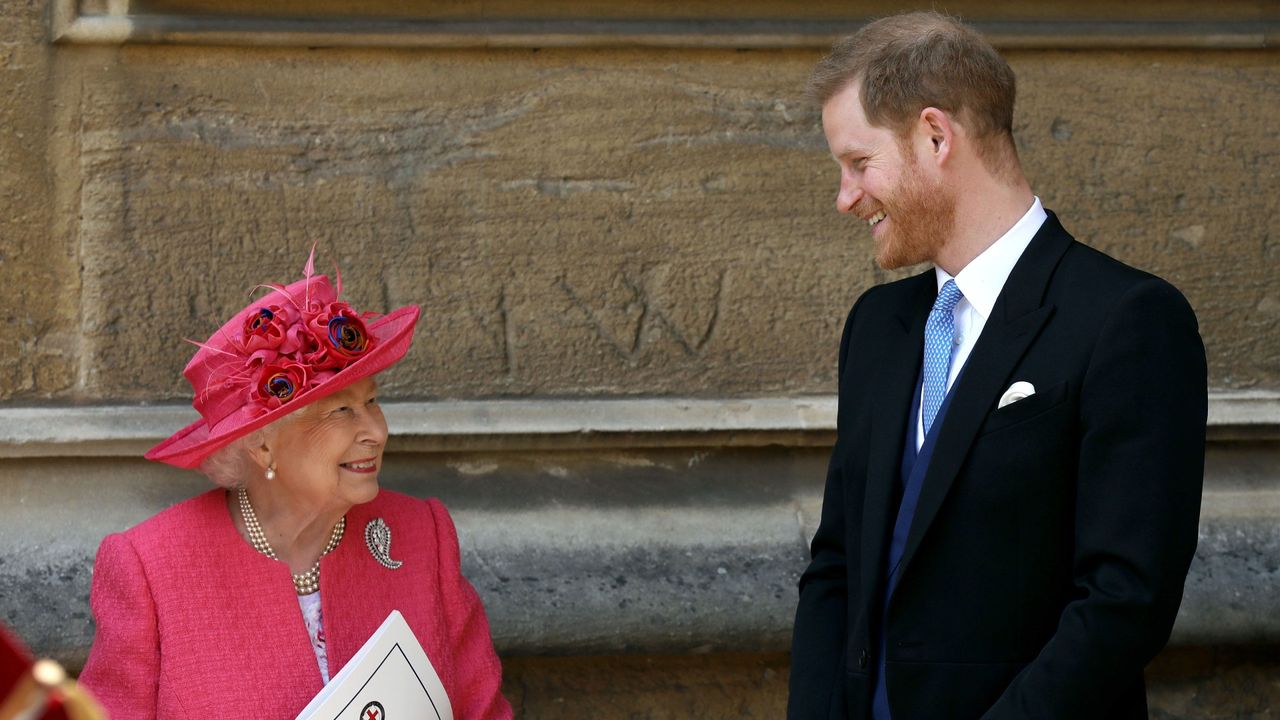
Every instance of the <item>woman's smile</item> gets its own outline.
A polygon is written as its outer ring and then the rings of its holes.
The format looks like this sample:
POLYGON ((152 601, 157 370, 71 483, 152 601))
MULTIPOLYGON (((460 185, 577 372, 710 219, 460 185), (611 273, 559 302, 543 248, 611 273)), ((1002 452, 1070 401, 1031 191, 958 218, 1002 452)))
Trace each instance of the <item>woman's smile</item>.
POLYGON ((377 469, 377 457, 371 457, 362 460, 340 463, 340 467, 350 472, 363 473, 376 473, 377 469))

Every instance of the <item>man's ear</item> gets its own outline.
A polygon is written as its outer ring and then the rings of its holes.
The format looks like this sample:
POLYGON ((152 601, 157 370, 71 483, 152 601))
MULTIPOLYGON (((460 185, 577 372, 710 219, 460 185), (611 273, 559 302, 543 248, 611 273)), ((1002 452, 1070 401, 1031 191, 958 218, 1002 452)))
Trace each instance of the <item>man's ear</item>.
POLYGON ((947 162, 954 147, 956 128, 948 114, 940 109, 931 106, 923 109, 918 116, 917 129, 920 137, 928 141, 927 151, 937 165, 941 166, 947 162))

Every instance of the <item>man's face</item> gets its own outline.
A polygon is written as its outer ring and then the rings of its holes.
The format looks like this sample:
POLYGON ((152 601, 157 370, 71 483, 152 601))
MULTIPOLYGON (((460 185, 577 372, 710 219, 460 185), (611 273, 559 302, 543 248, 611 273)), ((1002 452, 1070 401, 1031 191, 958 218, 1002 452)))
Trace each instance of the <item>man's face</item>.
POLYGON ((912 128, 904 139, 890 129, 872 126, 867 120, 860 101, 860 82, 855 81, 824 104, 822 116, 824 129, 830 150, 840 167, 841 175, 837 206, 838 212, 854 214, 869 226, 876 248, 876 260, 883 268, 892 269, 934 260, 954 229, 956 206, 954 195, 933 175, 925 171, 918 157, 916 130, 912 128))

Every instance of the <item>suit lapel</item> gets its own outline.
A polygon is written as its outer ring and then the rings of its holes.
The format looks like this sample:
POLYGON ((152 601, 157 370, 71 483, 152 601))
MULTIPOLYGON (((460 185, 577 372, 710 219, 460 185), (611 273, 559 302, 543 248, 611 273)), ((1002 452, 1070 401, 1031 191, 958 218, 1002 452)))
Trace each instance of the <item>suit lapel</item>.
POLYGON ((953 386, 951 404, 940 428, 935 449, 924 478, 918 503, 904 549, 900 572, 904 575, 928 528, 936 516, 975 438, 983 419, 993 408, 1014 368, 1053 312, 1053 306, 1043 304, 1044 293, 1052 274, 1063 254, 1073 240, 1063 229, 1053 214, 1048 217, 1011 272, 957 383, 953 386))
POLYGON ((860 598, 876 598, 875 589, 881 578, 881 562, 890 525, 894 487, 899 472, 909 411, 923 353, 923 332, 929 311, 937 294, 935 273, 931 269, 913 278, 908 302, 899 309, 883 337, 877 339, 885 349, 875 378, 869 406, 873 412, 867 462, 867 475, 861 526, 860 598))

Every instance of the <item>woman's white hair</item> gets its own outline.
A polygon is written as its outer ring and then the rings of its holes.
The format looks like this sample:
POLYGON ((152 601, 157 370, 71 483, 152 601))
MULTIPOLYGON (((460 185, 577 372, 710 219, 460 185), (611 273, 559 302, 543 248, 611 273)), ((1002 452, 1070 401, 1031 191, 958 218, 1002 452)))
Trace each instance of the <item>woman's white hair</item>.
POLYGON ((250 480, 260 475, 264 470, 251 455, 252 450, 262 445, 285 424, 298 415, 297 410, 263 427, 235 440, 226 446, 214 452, 201 463, 198 470, 216 484, 223 487, 232 488, 248 485, 250 480))

